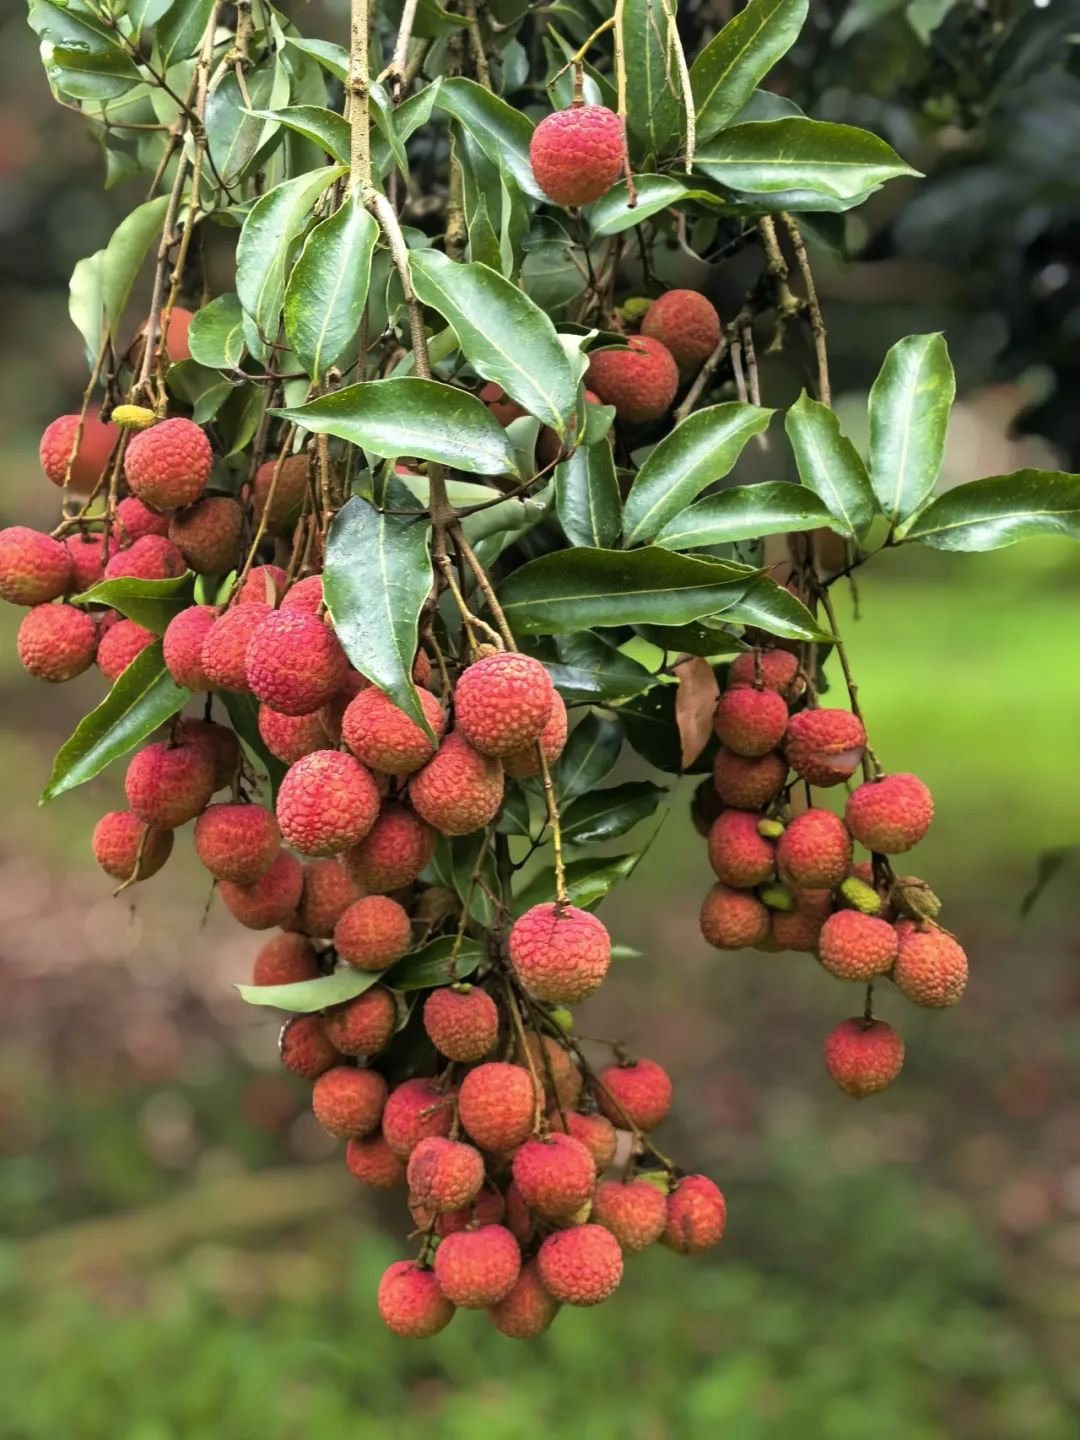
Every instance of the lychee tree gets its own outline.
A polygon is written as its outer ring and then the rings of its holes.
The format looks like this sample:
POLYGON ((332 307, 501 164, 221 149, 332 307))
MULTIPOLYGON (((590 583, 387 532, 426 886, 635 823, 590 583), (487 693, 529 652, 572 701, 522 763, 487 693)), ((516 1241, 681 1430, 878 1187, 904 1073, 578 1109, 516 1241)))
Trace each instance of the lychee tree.
POLYGON ((643 850, 608 848, 660 811, 678 774, 701 774, 692 809, 716 879, 702 906, 702 934, 717 949, 804 950, 860 999, 824 1042, 827 1073, 853 1097, 883 1089, 901 1071, 903 1039, 873 1008, 881 986, 920 1006, 948 1006, 962 994, 968 963, 926 882, 891 868, 928 830, 934 805, 918 777, 889 771, 870 745, 831 590, 871 556, 901 545, 983 551, 1038 534, 1080 535, 1080 477, 1028 469, 934 493, 955 386, 944 337, 914 334, 891 348, 870 391, 868 455, 847 438, 831 406, 826 330, 810 261, 852 208, 911 167, 876 135, 812 118, 762 85, 806 20, 807 0, 752 0, 694 56, 683 54, 674 0, 535 7, 522 0, 353 0, 347 44, 305 37, 289 16, 261 0, 34 1, 29 12, 56 100, 80 113, 103 148, 108 184, 138 181, 146 196, 71 277, 71 314, 86 344, 89 374, 81 408, 48 426, 40 454, 61 512, 51 535, 16 526, 0 533, 0 594, 26 609, 18 651, 31 674, 60 682, 97 664, 111 688, 59 752, 43 798, 52 800, 127 756, 127 810, 104 815, 92 840, 99 863, 125 889, 161 869, 185 825, 225 907, 266 939, 244 998, 288 1012, 280 1050, 360 1182, 407 1193, 417 1243, 380 1286, 379 1312, 400 1335, 434 1335, 460 1306, 486 1308, 505 1335, 537 1335, 563 1304, 596 1304, 618 1285, 624 1257, 657 1240, 690 1254, 721 1239, 726 1206, 713 1180, 684 1173, 653 1140, 672 1091, 661 1062, 578 1039, 570 1009, 601 985, 614 952, 595 907, 632 874, 643 850), (721 316, 705 295, 666 284, 671 246, 716 266, 751 251, 758 271, 735 315, 721 316), (762 392, 761 347, 802 357, 809 387, 780 419, 762 392), (765 444, 783 479, 739 484, 740 455, 765 444), (626 753, 652 776, 604 783, 626 753), (821 705, 828 674, 848 705, 821 705), (131 301, 149 278, 148 313, 131 301))

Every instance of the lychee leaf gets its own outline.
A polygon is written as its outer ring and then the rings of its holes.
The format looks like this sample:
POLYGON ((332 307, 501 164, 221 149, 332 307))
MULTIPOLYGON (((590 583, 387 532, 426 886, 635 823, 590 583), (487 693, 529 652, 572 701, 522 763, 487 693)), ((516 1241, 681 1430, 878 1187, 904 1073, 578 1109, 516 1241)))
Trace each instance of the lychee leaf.
POLYGON ((682 94, 679 82, 679 58, 676 53, 680 43, 674 20, 676 0, 665 6, 661 0, 625 0, 617 12, 620 23, 622 51, 626 77, 627 132, 631 159, 637 164, 649 158, 663 159, 677 152, 683 141, 686 120, 682 94))
POLYGON ((276 800, 277 793, 288 767, 270 753, 262 739, 258 726, 258 703, 253 696, 221 691, 218 696, 226 711, 234 729, 256 771, 261 770, 266 776, 269 783, 271 800, 276 800))
POLYGON ((708 496, 689 507, 664 527, 655 538, 656 545, 680 552, 757 538, 764 535, 801 531, 823 527, 842 529, 821 499, 805 487, 784 482, 764 482, 758 484, 733 487, 708 496))
POLYGON ((382 974, 343 967, 332 974, 314 979, 287 984, 267 986, 237 984, 236 989, 244 1000, 250 1004, 306 1014, 314 1013, 355 998, 384 978, 382 974))
POLYGON ((791 639, 824 643, 831 643, 836 638, 816 622, 808 609, 788 590, 767 576, 759 576, 721 616, 724 624, 740 624, 762 629, 771 634, 791 639))
POLYGON ((388 970, 375 977, 391 988, 407 993, 446 984, 464 978, 475 971, 483 959, 483 949, 475 940, 465 937, 459 947, 455 965, 450 965, 455 938, 444 935, 406 956, 388 970))
POLYGON ((436 107, 451 115, 467 128, 491 162, 510 173, 522 191, 535 199, 543 198, 532 171, 529 155, 529 147, 534 127, 526 116, 477 82, 462 76, 444 77, 435 102, 436 107))
POLYGON ((195 576, 188 570, 182 576, 159 580, 148 580, 131 577, 123 577, 100 582, 89 590, 72 598, 75 604, 108 606, 156 634, 162 634, 174 616, 192 603, 195 576))
MULTIPOLYGON (((644 854, 646 847, 641 850, 614 857, 603 857, 575 860, 566 866, 566 887, 570 903, 582 909, 593 909, 621 881, 630 875, 644 854)), ((544 869, 534 876, 514 898, 512 907, 515 916, 523 913, 534 905, 552 901, 555 896, 554 872, 544 869)))
POLYGON ((552 777, 555 796, 560 809, 591 790, 607 776, 617 761, 622 748, 624 733, 621 721, 590 712, 574 729, 562 754, 553 768, 552 777))
POLYGON ((694 60, 690 73, 697 114, 698 138, 705 142, 731 122, 749 100, 758 83, 788 50, 798 36, 807 16, 808 0, 750 0, 745 8, 732 18, 694 60))
POLYGON ((249 116, 266 121, 279 123, 312 141, 335 161, 348 164, 350 148, 350 134, 348 122, 337 112, 315 105, 297 105, 275 110, 252 108, 243 112, 249 116))
POLYGON ((1080 541, 1080 475, 1029 469, 986 478, 953 488, 935 499, 915 517, 903 537, 938 550, 983 551, 998 549, 1035 536, 1058 536, 1080 541))
POLYGON ((833 527, 857 543, 864 538, 878 511, 877 504, 864 461, 842 429, 838 418, 832 409, 808 397, 805 390, 785 416, 785 429, 792 447, 802 484, 820 498, 837 522, 833 527))
POLYGON ((556 512, 564 533, 572 545, 611 548, 618 544, 622 528, 622 506, 611 446, 605 439, 596 444, 581 446, 555 470, 556 512))
POLYGON ((239 367, 244 352, 243 313, 238 297, 232 292, 217 297, 193 315, 188 334, 188 343, 192 359, 202 366, 219 369, 234 369, 239 367))
POLYGON ((907 336, 891 347, 871 388, 869 402, 870 434, 870 479, 882 509, 894 526, 916 512, 933 491, 943 458, 949 416, 955 394, 955 378, 945 339, 941 334, 907 336))
POLYGON ((634 177, 636 204, 631 207, 628 187, 625 181, 620 181, 587 211, 593 234, 608 236, 629 229, 663 210, 679 203, 693 202, 714 209, 723 208, 723 200, 708 191, 691 188, 674 176, 643 175, 634 177))
POLYGON ((378 235, 378 225, 357 194, 350 192, 337 212, 313 228, 307 238, 287 284, 284 301, 284 323, 288 340, 305 371, 318 381, 356 339, 369 291, 372 258, 378 235))
POLYGON ((577 845, 595 844, 622 836, 653 814, 667 793, 666 789, 649 781, 629 781, 620 785, 583 794, 570 805, 561 816, 562 840, 567 843, 577 845))

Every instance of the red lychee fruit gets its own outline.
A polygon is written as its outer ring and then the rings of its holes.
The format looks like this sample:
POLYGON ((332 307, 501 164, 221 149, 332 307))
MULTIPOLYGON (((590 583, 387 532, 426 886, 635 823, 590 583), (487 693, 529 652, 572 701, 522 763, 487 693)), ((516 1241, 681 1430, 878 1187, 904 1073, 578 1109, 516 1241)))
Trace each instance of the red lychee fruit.
POLYGON ((406 1163, 390 1149, 381 1133, 376 1133, 360 1138, 350 1139, 346 1145, 345 1158, 348 1169, 362 1183, 374 1189, 391 1189, 406 1184, 406 1163))
POLYGON ((319 717, 332 745, 337 745, 341 739, 341 727, 345 711, 353 698, 371 683, 355 670, 349 669, 345 682, 337 694, 319 710, 319 717))
POLYGON ((359 842, 373 826, 379 810, 379 793, 371 774, 350 755, 339 751, 319 750, 303 757, 290 767, 280 785, 276 805, 279 824, 285 842, 305 855, 323 856, 338 853, 359 842))
POLYGON ((254 515, 257 523, 261 520, 269 499, 266 529, 270 535, 286 534, 291 527, 290 522, 302 504, 308 486, 309 462, 306 453, 286 456, 279 469, 277 459, 268 460, 258 467, 254 479, 252 500, 254 515), (274 480, 275 471, 278 470, 276 484, 274 480), (271 485, 274 493, 270 498, 271 485))
MULTIPOLYGON (((115 425, 100 420, 97 416, 89 414, 82 420, 82 431, 71 472, 70 489, 78 493, 87 493, 93 489, 104 471, 120 432, 115 425)), ((49 480, 58 487, 63 485, 69 459, 79 425, 80 414, 62 415, 47 426, 40 440, 39 455, 43 471, 49 480)))
POLYGON ((486 1183, 472 1202, 459 1208, 438 1214, 419 1203, 415 1196, 411 1196, 409 1202, 410 1213, 418 1227, 426 1229, 433 1225, 435 1233, 440 1237, 482 1225, 503 1223, 506 1209, 505 1202, 501 1193, 486 1183))
POLYGON ((380 1317, 393 1333, 401 1338, 428 1339, 445 1329, 454 1316, 455 1306, 442 1292, 433 1270, 421 1268, 416 1262, 403 1260, 394 1263, 386 1270, 379 1283, 377 1301, 380 1317))
POLYGON ((770 920, 768 910, 755 896, 745 891, 734 890, 722 884, 712 886, 704 899, 700 914, 700 928, 704 939, 716 949, 735 950, 754 947, 768 935, 770 920))
POLYGON ((139 654, 156 642, 158 637, 154 633, 130 619, 121 618, 109 626, 102 634, 97 647, 97 666, 110 685, 114 683, 139 654))
POLYGON ((553 765, 558 759, 566 745, 568 733, 568 717, 565 703, 558 691, 553 691, 553 702, 551 712, 536 742, 503 756, 503 764, 506 775, 515 779, 530 778, 540 773, 540 763, 537 746, 541 749, 548 766, 553 765))
POLYGON ((436 737, 436 743, 378 687, 368 686, 351 699, 342 719, 342 738, 345 744, 362 763, 383 774, 401 776, 412 774, 431 759, 446 727, 446 715, 436 698, 425 690, 417 691, 421 707, 436 737))
POLYGON ((543 1241, 537 1256, 537 1268, 543 1286, 555 1299, 563 1303, 579 1306, 595 1305, 608 1298, 618 1286, 622 1277, 623 1257, 619 1242, 609 1230, 600 1225, 590 1223, 554 1232, 543 1241))
POLYGON ((581 1142, 566 1134, 553 1133, 547 1136, 529 1138, 515 1153, 512 1166, 513 1178, 525 1203, 545 1219, 566 1220, 580 1212, 590 1199, 596 1178, 596 1166, 590 1151, 581 1142))
POLYGON ((748 811, 762 810, 783 788, 788 772, 788 764, 775 749, 762 756, 745 757, 721 746, 715 758, 713 774, 716 791, 724 804, 748 811))
POLYGON ((136 754, 129 763, 125 779, 125 792, 130 807, 145 823, 173 830, 195 818, 208 804, 214 789, 213 763, 206 748, 186 743, 171 745, 166 742, 155 742, 136 754))
POLYGON ((303 890, 295 919, 296 926, 310 936, 328 938, 333 935, 336 925, 350 905, 360 898, 361 892, 338 857, 312 861, 304 866, 303 890))
POLYGON ((667 292, 652 303, 644 316, 641 327, 642 334, 662 342, 671 353, 680 369, 692 369, 701 366, 720 342, 720 318, 713 304, 699 292, 683 289, 676 289, 667 292))
POLYGON ((913 921, 902 921, 897 925, 898 951, 891 977, 899 990, 911 1002, 924 1007, 941 1008, 952 1004, 959 1000, 966 986, 968 975, 968 964, 965 952, 954 938, 941 929, 933 928, 920 929, 913 921))
POLYGON ((148 535, 167 536, 171 517, 153 510, 133 495, 120 500, 116 507, 117 541, 123 545, 129 545, 148 535))
POLYGON ((926 834, 933 816, 933 801, 929 789, 915 775, 900 773, 861 784, 848 798, 845 814, 847 825, 855 839, 871 852, 890 855, 903 853, 914 847, 926 834))
POLYGON ((17 605, 35 606, 53 600, 70 589, 73 577, 71 557, 64 545, 53 537, 24 526, 13 526, 0 531, 0 598, 17 605))
POLYGON ((324 1020, 327 1035, 336 1048, 343 1054, 354 1056, 377 1054, 389 1045, 397 1024, 397 1009, 392 993, 383 986, 376 985, 356 998, 327 1011, 324 1020))
POLYGON ((611 1064, 600 1072, 598 1102, 601 1109, 616 1126, 626 1126, 629 1121, 639 1129, 647 1131, 658 1126, 669 1112, 672 1096, 672 1083, 665 1070, 651 1059, 642 1059, 625 1065, 611 1064))
POLYGON ((282 567, 272 564, 264 564, 253 567, 235 593, 235 604, 244 605, 253 603, 264 604, 272 608, 279 603, 286 591, 286 572, 282 567))
POLYGON ((587 1114, 571 1110, 564 1110, 561 1115, 557 1111, 550 1116, 552 1128, 569 1134, 586 1146, 592 1155, 598 1174, 608 1168, 614 1159, 617 1146, 616 1129, 606 1116, 599 1114, 587 1114))
POLYGON ((578 206, 592 203, 607 193, 622 173, 626 162, 625 127, 621 117, 603 105, 576 105, 546 116, 535 128, 530 143, 530 160, 537 183, 547 197, 560 206, 578 206))
POLYGON ((279 608, 283 610, 298 609, 313 615, 317 615, 323 603, 323 583, 321 575, 315 574, 307 577, 292 584, 282 600, 279 608))
POLYGON ((839 884, 847 874, 852 855, 851 838, 843 821, 831 811, 813 808, 796 817, 787 827, 777 843, 777 859, 781 873, 795 886, 810 889, 828 888, 839 884))
POLYGON ((498 1038, 499 1018, 497 1005, 486 992, 474 986, 464 984, 433 989, 426 999, 423 1010, 424 1027, 435 1048, 447 1058, 462 1063, 476 1062, 490 1051, 498 1038))
POLYGON ((269 605, 251 602, 246 604, 238 604, 218 615, 207 631, 202 648, 202 667, 213 688, 231 691, 235 693, 250 693, 245 660, 247 646, 257 628, 272 612, 269 605))
POLYGON ((389 1094, 383 1116, 382 1132, 388 1146, 395 1155, 407 1160, 420 1141, 430 1136, 444 1137, 449 1134, 454 1117, 454 1092, 442 1089, 433 1079, 414 1078, 397 1085, 389 1094))
POLYGON ((340 1057, 326 1035, 322 1017, 315 1015, 296 1015, 286 1022, 279 1037, 279 1056, 285 1067, 300 1078, 313 1081, 336 1065, 340 1057))
POLYGON ((441 1240, 435 1255, 434 1266, 436 1277, 443 1292, 453 1303, 463 1308, 480 1309, 497 1304, 511 1292, 520 1272, 521 1256, 517 1241, 505 1227, 495 1224, 451 1234, 441 1240))
POLYGON ((92 848, 97 864, 112 878, 123 881, 129 880, 134 873, 137 880, 147 879, 163 867, 173 848, 173 834, 171 830, 149 827, 131 811, 112 811, 102 816, 93 831, 92 848))
POLYGON ((536 1094, 531 1076, 523 1066, 500 1062, 487 1062, 468 1072, 462 1082, 458 1098, 458 1111, 461 1124, 474 1142, 483 1150, 496 1152, 513 1150, 524 1142, 532 1132, 536 1114, 536 1094))
POLYGON ((28 610, 20 625, 17 638, 17 652, 23 668, 37 679, 54 683, 67 681, 88 669, 93 662, 98 643, 98 628, 93 618, 85 612, 67 604, 40 604, 28 610))
POLYGON ((508 1338, 525 1339, 534 1338, 548 1329, 559 1310, 559 1302, 543 1287, 536 1260, 529 1260, 523 1264, 514 1287, 502 1301, 488 1309, 488 1315, 497 1330, 508 1338))
POLYGON ((409 782, 409 796, 418 814, 442 834, 455 836, 467 834, 488 824, 497 814, 502 802, 504 781, 500 760, 479 754, 459 731, 452 731, 443 741, 435 755, 409 782))
POLYGON ((383 1077, 374 1070, 337 1066, 318 1077, 313 1090, 312 1103, 316 1119, 332 1135, 340 1139, 364 1136, 378 1127, 387 1097, 387 1085, 383 1077))
POLYGON ((200 574, 214 575, 227 573, 235 565, 243 524, 243 511, 235 500, 222 496, 210 496, 172 515, 168 537, 181 553, 189 569, 200 574))
POLYGON ((842 1091, 854 1098, 861 1098, 884 1089, 897 1077, 903 1065, 905 1046, 902 1038, 892 1026, 882 1021, 853 1017, 835 1026, 826 1037, 824 1050, 827 1072, 842 1091))
POLYGON ((463 672, 454 693, 455 725, 472 747, 483 755, 500 756, 519 751, 525 746, 536 742, 550 716, 554 702, 554 689, 547 672, 538 660, 513 652, 498 652, 476 661, 463 672))
POLYGON ((537 998, 560 1004, 576 1004, 595 992, 603 981, 611 960, 611 942, 606 928, 594 915, 570 904, 543 903, 532 907, 515 922, 509 935, 509 955, 518 979, 537 998))
POLYGON ((789 702, 797 698, 804 687, 797 657, 788 651, 776 649, 765 651, 749 651, 735 657, 728 670, 728 689, 760 684, 779 693, 789 702))
POLYGON ((282 925, 292 917, 300 900, 303 882, 303 866, 291 855, 282 849, 264 875, 251 885, 241 886, 229 881, 219 882, 218 891, 229 912, 243 925, 256 931, 282 925))
POLYGON ((584 1079, 574 1060, 565 1048, 553 1036, 529 1034, 526 1038, 525 1046, 535 1071, 543 1087, 546 1101, 559 1106, 566 1110, 576 1105, 583 1091, 584 1079))
POLYGON ((284 716, 263 705, 259 709, 258 723, 260 735, 269 752, 284 763, 291 764, 316 750, 328 748, 329 739, 322 723, 319 713, 302 716, 284 716))
POLYGON ((253 967, 251 983, 256 986, 293 984, 317 978, 319 974, 316 952, 304 936, 296 934, 280 934, 267 941, 258 952, 253 967))
POLYGON ((590 354, 587 375, 588 384, 604 403, 614 406, 619 419, 635 423, 644 423, 659 418, 668 412, 678 388, 679 374, 675 359, 660 341, 643 336, 633 336, 628 341, 628 348, 598 350, 590 354))
POLYGON ((212 683, 204 668, 203 651, 207 636, 217 617, 217 612, 211 605, 192 605, 179 612, 167 625, 163 638, 163 655, 166 667, 177 684, 191 690, 210 690, 212 683))
POLYGON ((270 612, 251 635, 245 654, 247 688, 260 700, 278 713, 294 715, 310 714, 318 710, 337 693, 347 678, 348 662, 336 636, 321 620, 298 609, 270 612))
POLYGON ((387 896, 374 895, 359 898, 345 910, 334 929, 334 944, 341 959, 358 970, 381 971, 392 965, 406 953, 411 943, 411 924, 408 914, 398 902, 387 896))
POLYGON ((885 921, 855 910, 840 910, 831 915, 822 926, 818 941, 818 952, 822 965, 839 979, 864 982, 890 970, 897 955, 898 943, 895 928, 885 921))
POLYGON ((175 418, 160 422, 148 429, 133 435, 128 444, 124 459, 124 473, 130 490, 138 498, 157 509, 172 510, 191 505, 202 496, 210 477, 212 466, 211 446, 203 430, 190 419, 175 418))
POLYGON ((420 1141, 410 1155, 407 1168, 407 1182, 414 1199, 430 1213, 453 1211, 469 1205, 479 1193, 484 1179, 484 1161, 479 1151, 471 1145, 437 1136, 430 1136, 420 1141))
POLYGON ((105 534, 75 534, 68 537, 63 543, 71 559, 71 585, 74 592, 80 593, 90 590, 104 579, 105 566, 113 552, 113 542, 105 534))
POLYGON ((528 412, 517 402, 508 397, 502 387, 492 382, 484 385, 478 392, 478 397, 487 407, 502 426, 506 427, 515 420, 526 416, 528 412))
POLYGON ((667 1218, 667 1200, 665 1194, 655 1185, 643 1178, 630 1181, 609 1180, 596 1186, 591 1215, 592 1222, 601 1225, 613 1234, 624 1252, 637 1253, 656 1241, 665 1229, 667 1218))
POLYGON ((751 686, 738 686, 726 691, 717 705, 714 717, 714 729, 722 744, 738 755, 756 757, 767 755, 781 742, 788 724, 787 704, 777 691, 765 688, 756 689, 751 686))
POLYGON ((109 580, 128 578, 147 580, 161 580, 180 577, 185 573, 186 563, 177 547, 167 538, 157 535, 147 535, 134 542, 131 546, 117 552, 109 559, 105 569, 105 577, 109 580))
POLYGON ((758 816, 748 811, 733 809, 722 812, 713 825, 708 835, 708 852, 711 865, 719 880, 726 885, 738 888, 751 888, 771 878, 775 872, 776 859, 774 843, 758 834, 758 816))
POLYGON ((791 766, 812 786, 825 787, 841 784, 849 778, 860 765, 865 750, 866 734, 861 720, 851 712, 839 709, 807 709, 790 718, 784 740, 784 752, 791 766))
POLYGON ((216 879, 234 882, 239 885, 251 885, 269 870, 280 850, 281 836, 275 817, 267 808, 254 804, 219 804, 208 806, 197 819, 194 830, 194 846, 198 858, 216 879))
POLYGON ((537 1228, 536 1218, 523 1199, 515 1183, 512 1180, 505 1190, 505 1203, 506 1209, 505 1224, 523 1249, 530 1245, 537 1228))
POLYGON ((681 1254, 696 1254, 712 1247, 723 1237, 726 1220, 726 1203, 722 1192, 707 1176, 691 1175, 680 1179, 667 1197, 665 1226, 661 1239, 667 1247, 681 1254))
POLYGON ((350 874, 359 886, 369 894, 385 893, 411 884, 431 860, 437 841, 435 830, 402 804, 389 803, 383 805, 373 827, 364 839, 345 853, 344 862, 350 874))
POLYGON ((214 790, 217 791, 231 784, 240 760, 240 745, 236 733, 228 727, 204 720, 186 719, 181 721, 178 730, 178 738, 187 743, 203 748, 210 756, 214 771, 214 790))
POLYGON ((833 903, 830 891, 825 889, 795 890, 795 907, 789 911, 770 911, 769 932, 771 940, 776 949, 801 953, 812 953, 816 951, 822 927, 832 910, 833 903))

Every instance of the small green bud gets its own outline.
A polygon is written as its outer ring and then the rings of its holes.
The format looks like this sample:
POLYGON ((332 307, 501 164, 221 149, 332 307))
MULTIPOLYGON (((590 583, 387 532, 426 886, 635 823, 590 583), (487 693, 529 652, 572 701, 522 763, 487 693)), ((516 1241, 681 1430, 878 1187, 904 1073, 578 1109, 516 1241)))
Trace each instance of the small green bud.
POLYGON ((671 1187, 671 1178, 667 1172, 654 1170, 636 1172, 635 1179, 642 1180, 658 1189, 664 1194, 669 1194, 671 1187))
POLYGON ((644 316, 653 303, 652 298, 635 296, 627 299, 619 306, 619 311, 625 321, 632 323, 639 322, 644 316))
POLYGON ((787 912, 793 911, 795 907, 795 898, 791 890, 782 884, 776 883, 760 887, 757 892, 758 897, 767 908, 787 912))
POLYGON ((897 877, 890 893, 890 898, 895 910, 900 914, 918 920, 935 920, 941 909, 941 901, 925 882, 915 876, 897 877))
POLYGON ((757 828, 758 834, 764 838, 774 840, 778 839, 784 834, 785 825, 779 820, 766 818, 759 821, 757 828))
POLYGON ((110 419, 123 429, 137 431, 146 430, 156 423, 158 418, 154 411, 143 406, 124 404, 113 408, 110 419))
POLYGON ((562 1032, 567 1034, 571 1032, 573 1028, 574 1018, 572 1013, 568 1008, 561 1006, 548 1011, 548 1017, 562 1032))
POLYGON ((882 900, 875 888, 856 876, 848 876, 840 886, 840 895, 848 906, 866 915, 878 915, 882 908, 882 900))

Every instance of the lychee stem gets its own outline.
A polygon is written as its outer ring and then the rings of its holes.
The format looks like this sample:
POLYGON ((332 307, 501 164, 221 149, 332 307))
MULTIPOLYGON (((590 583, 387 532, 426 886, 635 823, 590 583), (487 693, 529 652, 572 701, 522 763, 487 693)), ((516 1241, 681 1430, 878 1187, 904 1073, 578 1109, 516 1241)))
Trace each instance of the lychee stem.
MULTIPOLYGON (((350 21, 350 60, 347 86, 349 101, 350 141, 350 187, 366 204, 372 181, 370 139, 369 92, 370 81, 369 60, 369 0, 351 0, 350 21)), ((407 46, 408 30, 417 7, 417 0, 406 0, 403 15, 402 26, 407 46)))

